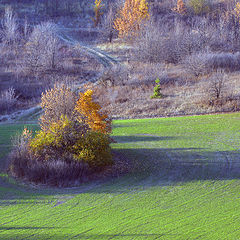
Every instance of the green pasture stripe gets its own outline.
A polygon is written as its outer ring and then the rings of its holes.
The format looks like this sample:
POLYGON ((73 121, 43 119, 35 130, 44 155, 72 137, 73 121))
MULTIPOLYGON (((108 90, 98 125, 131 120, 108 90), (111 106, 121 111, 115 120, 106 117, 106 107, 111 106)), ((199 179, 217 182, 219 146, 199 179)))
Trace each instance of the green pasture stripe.
MULTIPOLYGON (((12 180, 4 174, 0 174, 0 239, 184 239, 239 239, 240 233, 240 156, 239 152, 240 136, 240 113, 233 114, 153 119, 125 120, 114 121, 112 137, 117 142, 112 144, 113 150, 132 163, 129 174, 101 183, 93 183, 85 184, 77 188, 63 189, 29 186, 12 180)), ((10 136, 23 129, 23 125, 0 125, 0 149, 5 156, 10 148, 5 146, 11 145, 10 136)), ((36 129, 36 125, 31 126, 36 129)))

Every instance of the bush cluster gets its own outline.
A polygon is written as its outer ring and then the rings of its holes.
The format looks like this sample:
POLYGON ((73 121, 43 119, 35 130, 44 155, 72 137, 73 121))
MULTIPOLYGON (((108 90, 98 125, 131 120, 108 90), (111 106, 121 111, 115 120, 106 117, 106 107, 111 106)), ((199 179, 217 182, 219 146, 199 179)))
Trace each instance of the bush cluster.
MULTIPOLYGON (((57 103, 53 104, 48 97, 61 93, 65 95, 73 95, 70 89, 64 86, 60 87, 55 86, 55 88, 48 91, 42 96, 42 104, 44 113, 40 120, 41 130, 33 137, 31 133, 25 129, 21 136, 19 136, 15 142, 15 148, 11 155, 10 171, 14 176, 27 179, 27 180, 39 183, 50 184, 61 186, 70 184, 74 181, 79 181, 84 179, 91 173, 100 170, 104 167, 113 164, 110 145, 111 141, 109 134, 111 130, 111 121, 106 114, 101 113, 101 108, 97 103, 93 101, 92 96, 93 92, 89 90, 84 93, 80 93, 79 99, 72 98, 72 104, 76 105, 68 114, 62 110, 67 108, 56 108, 57 103), (50 115, 49 114, 55 110, 55 118, 49 119, 50 115), (48 105, 47 98, 50 104, 48 105)), ((66 104, 71 105, 69 101, 65 101, 66 104)), ((64 102, 58 104, 64 105, 64 102)))
POLYGON ((208 0, 189 0, 188 5, 193 12, 193 13, 198 15, 208 13, 210 10, 210 4, 208 0))
POLYGON ((239 52, 233 53, 214 53, 210 52, 206 53, 195 53, 191 55, 186 57, 182 62, 187 70, 196 76, 199 76, 210 72, 213 70, 221 69, 229 71, 235 71, 240 69, 240 54, 239 52))

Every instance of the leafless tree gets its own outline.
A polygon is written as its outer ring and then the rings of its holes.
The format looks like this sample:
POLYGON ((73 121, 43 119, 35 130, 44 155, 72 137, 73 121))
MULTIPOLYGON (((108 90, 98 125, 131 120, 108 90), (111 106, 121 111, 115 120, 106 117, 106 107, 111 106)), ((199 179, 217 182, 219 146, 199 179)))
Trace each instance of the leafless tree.
POLYGON ((15 43, 19 36, 18 29, 18 24, 15 16, 11 7, 9 6, 8 5, 5 9, 5 12, 4 17, 1 22, 2 28, 1 32, 0 30, 0 35, 3 43, 7 44, 11 44, 15 43))
POLYGON ((222 97, 223 94, 225 89, 225 81, 226 75, 224 71, 222 70, 216 70, 218 71, 214 74, 212 76, 210 80, 211 80, 209 91, 210 91, 210 94, 213 100, 217 100, 222 97))
POLYGON ((55 69, 57 65, 58 50, 59 44, 59 40, 57 36, 57 26, 49 22, 48 22, 35 26, 34 28, 27 43, 26 42, 25 52, 24 65, 26 69, 33 72, 44 71, 48 69, 55 69))
POLYGON ((18 97, 16 95, 15 89, 11 87, 9 89, 2 92, 0 92, 0 112, 6 110, 8 110, 16 104, 18 97))
POLYGON ((116 6, 115 6, 112 4, 110 4, 109 7, 109 9, 105 17, 104 22, 104 28, 105 28, 104 30, 106 33, 110 43, 111 43, 114 35, 114 30, 115 32, 114 26, 113 28, 116 13, 117 9, 116 11, 116 6))
POLYGON ((196 76, 197 77, 207 72, 208 70, 207 65, 208 61, 208 57, 206 54, 200 53, 195 53, 191 55, 186 57, 182 62, 186 70, 190 73, 196 76))

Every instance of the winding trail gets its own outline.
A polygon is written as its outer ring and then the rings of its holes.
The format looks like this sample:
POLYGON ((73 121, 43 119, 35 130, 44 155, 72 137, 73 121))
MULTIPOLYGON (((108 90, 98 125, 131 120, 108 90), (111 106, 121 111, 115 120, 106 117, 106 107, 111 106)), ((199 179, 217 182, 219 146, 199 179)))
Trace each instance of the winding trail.
POLYGON ((106 68, 112 67, 113 66, 119 64, 119 61, 116 59, 110 56, 106 53, 100 50, 86 45, 77 40, 76 40, 69 36, 68 32, 67 34, 68 29, 64 28, 60 28, 57 35, 58 35, 58 37, 66 43, 70 45, 75 46, 79 45, 80 46, 82 50, 84 50, 88 53, 94 57, 106 68))
MULTIPOLYGON (((98 76, 88 80, 88 82, 91 82, 98 85, 98 81, 104 73, 106 71, 114 66, 120 65, 119 61, 116 59, 110 56, 106 53, 98 49, 88 46, 73 38, 68 34, 69 30, 70 29, 58 27, 57 34, 58 38, 65 42, 68 45, 74 46, 78 46, 84 51, 96 59, 99 63, 103 65, 104 69, 105 70, 96 75, 98 76)), ((38 105, 28 109, 20 110, 14 112, 10 114, 0 116, 0 124, 2 124, 15 123, 15 122, 25 118, 28 116, 34 116, 40 113, 41 109, 40 105, 38 105)), ((85 84, 86 83, 82 83, 75 86, 75 90, 85 84)))

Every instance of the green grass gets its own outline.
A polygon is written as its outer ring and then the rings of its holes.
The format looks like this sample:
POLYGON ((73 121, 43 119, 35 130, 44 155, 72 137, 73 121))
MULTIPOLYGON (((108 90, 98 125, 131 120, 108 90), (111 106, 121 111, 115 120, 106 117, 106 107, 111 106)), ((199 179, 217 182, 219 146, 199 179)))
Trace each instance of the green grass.
MULTIPOLYGON (((240 114, 235 114, 156 119, 114 121, 113 135, 116 142, 112 146, 117 152, 122 154, 132 162, 133 166, 132 172, 119 178, 103 183, 94 183, 86 184, 78 188, 68 189, 48 189, 25 186, 20 183, 8 178, 6 174, 0 174, 0 239, 240 239, 240 156, 239 152, 240 128, 240 114)), ((3 145, 4 157, 10 147, 10 136, 21 129, 24 125, 0 125, 0 149, 3 145)), ((5 156, 0 166, 4 166, 5 156)), ((30 126, 37 129, 36 125, 30 126)))

